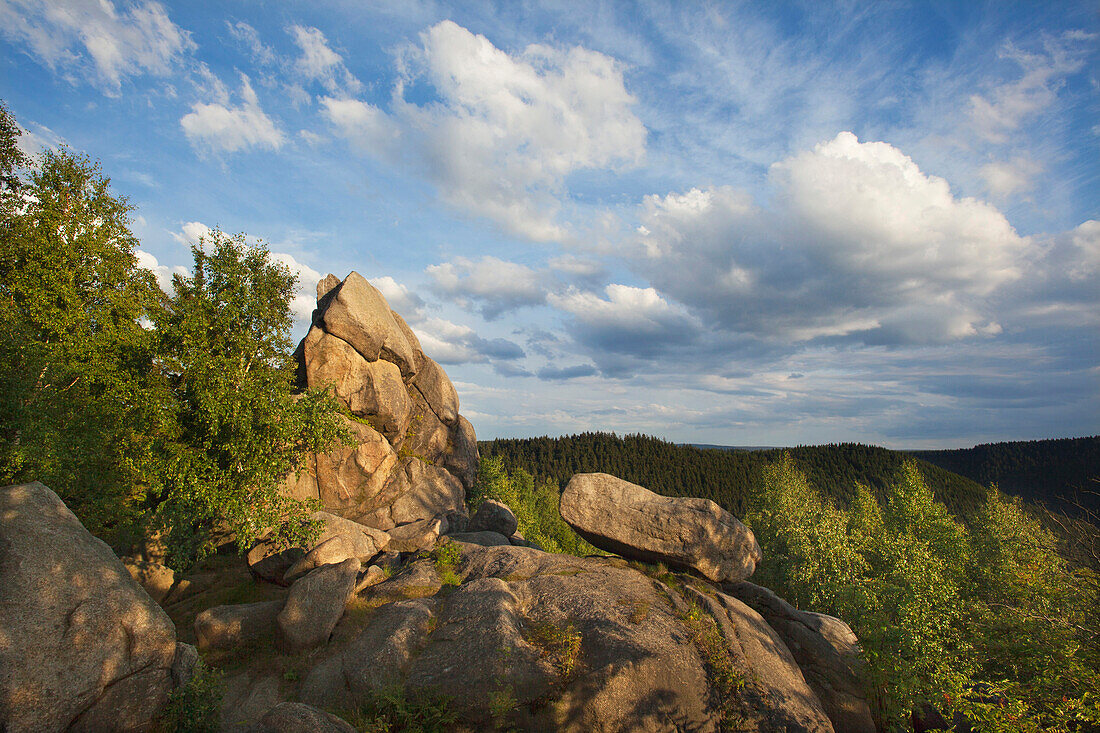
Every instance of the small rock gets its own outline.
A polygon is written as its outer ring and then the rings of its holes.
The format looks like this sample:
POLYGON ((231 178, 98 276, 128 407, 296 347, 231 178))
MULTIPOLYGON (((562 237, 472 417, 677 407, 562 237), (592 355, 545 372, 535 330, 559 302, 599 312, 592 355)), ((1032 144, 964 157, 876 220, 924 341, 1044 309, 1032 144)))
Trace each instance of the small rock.
POLYGON ((270 709, 257 724, 250 729, 250 733, 355 733, 355 728, 345 721, 331 714, 305 704, 290 702, 282 702, 270 709))
POLYGON ((157 563, 126 557, 121 560, 129 573, 158 604, 162 604, 175 582, 175 573, 171 568, 157 563))
POLYGON ((217 606, 204 611, 197 616, 194 626, 199 650, 203 651, 232 648, 263 639, 270 636, 275 626, 277 617, 282 606, 281 600, 255 603, 217 606))
POLYGON ((515 533, 518 527, 518 522, 514 514, 508 506, 494 499, 485 500, 470 520, 467 531, 472 532, 488 531, 495 532, 507 537, 515 533))
POLYGON ((176 648, 176 653, 171 670, 173 685, 176 688, 186 685, 193 676, 200 657, 197 648, 193 645, 177 641, 176 648))
POLYGON ((363 590, 379 583, 386 579, 387 575, 384 570, 376 565, 369 565, 359 577, 354 588, 353 594, 358 594, 363 590))
POLYGON ((453 540, 486 547, 497 546, 506 546, 511 544, 508 538, 498 532, 490 531, 471 531, 449 535, 453 540))
POLYGON ((390 541, 388 549, 399 552, 413 552, 430 549, 434 546, 441 533, 442 523, 440 519, 424 519, 402 525, 388 530, 390 541))
POLYGON ((343 613, 348 599, 354 589, 361 565, 358 559, 350 558, 338 564, 321 566, 295 582, 291 588, 284 607, 276 619, 286 648, 292 653, 303 651, 326 642, 343 613))

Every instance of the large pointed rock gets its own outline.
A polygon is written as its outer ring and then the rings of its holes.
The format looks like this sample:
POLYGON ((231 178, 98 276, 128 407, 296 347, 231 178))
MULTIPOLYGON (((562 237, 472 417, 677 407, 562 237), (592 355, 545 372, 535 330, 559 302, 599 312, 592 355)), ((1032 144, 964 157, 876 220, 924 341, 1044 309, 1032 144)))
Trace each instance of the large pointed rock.
POLYGON ((303 356, 308 387, 332 388, 338 400, 354 415, 368 418, 375 428, 392 441, 404 435, 412 415, 412 404, 398 366, 383 359, 368 361, 346 341, 313 326, 303 342, 303 356))
POLYGON ((39 482, 0 488, 0 731, 108 730, 126 731, 147 729, 162 709, 173 686, 172 669, 176 653, 176 629, 167 615, 143 590, 107 545, 90 534, 54 492, 39 482))
POLYGON ((749 577, 762 557, 762 552, 751 530, 712 501, 700 498, 677 498, 660 496, 642 487, 608 474, 575 474, 563 492, 560 501, 560 513, 564 520, 594 546, 622 556, 647 562, 662 562, 675 567, 695 570, 713 581, 738 581, 749 577))
POLYGON ((325 331, 349 343, 369 362, 383 358, 397 365, 405 376, 415 375, 417 366, 416 352, 394 319, 383 295, 357 272, 351 272, 342 283, 325 296, 331 298, 320 317, 325 331))

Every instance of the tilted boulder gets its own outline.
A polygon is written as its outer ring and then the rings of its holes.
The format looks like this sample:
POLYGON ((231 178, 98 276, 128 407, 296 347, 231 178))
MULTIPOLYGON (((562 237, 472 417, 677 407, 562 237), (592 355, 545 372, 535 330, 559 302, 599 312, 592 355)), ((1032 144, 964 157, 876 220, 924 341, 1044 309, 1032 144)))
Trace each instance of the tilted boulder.
POLYGON ((637 485, 607 474, 575 474, 561 495, 560 512, 563 519, 585 539, 598 548, 629 558, 651 563, 662 562, 676 568, 693 569, 713 581, 739 581, 751 576, 763 554, 751 530, 709 499, 663 497, 637 485))
POLYGON ((478 458, 476 439, 472 426, 460 416, 458 394, 442 368, 424 354, 418 339, 402 318, 390 309, 381 293, 355 271, 342 281, 329 274, 318 285, 318 305, 309 331, 296 352, 301 386, 330 388, 347 414, 344 420, 355 444, 306 458, 301 472, 287 477, 286 492, 297 499, 318 499, 326 511, 384 530, 415 521, 465 513, 464 494, 476 481, 478 458))
POLYGON ((839 619, 819 613, 800 611, 770 590, 747 582, 723 584, 723 590, 747 604, 760 614, 776 632, 793 654, 808 683, 817 695, 836 730, 854 733, 874 733, 876 728, 863 692, 862 677, 865 663, 860 655, 858 640, 848 625, 839 619))
POLYGON ((253 574, 265 580, 282 585, 290 585, 295 580, 315 568, 325 564, 338 563, 353 557, 365 563, 386 549, 390 539, 386 532, 324 511, 318 511, 311 514, 310 519, 321 524, 321 533, 307 547, 283 549, 269 535, 252 547, 247 555, 247 561, 253 574))
POLYGON ((127 731, 148 729, 165 704, 173 686, 172 671, 177 649, 175 628, 168 616, 144 591, 106 544, 90 534, 54 492, 39 482, 0 488, 0 731, 127 731))
POLYGON ((343 614, 347 602, 355 587, 361 565, 358 559, 350 558, 338 564, 325 565, 310 572, 292 585, 285 603, 277 618, 285 647, 292 653, 303 651, 325 642, 343 614))
POLYGON ((511 536, 517 531, 518 525, 517 519, 509 507, 501 502, 493 499, 485 500, 471 518, 467 528, 467 532, 476 532, 487 531, 499 533, 506 538, 511 536))

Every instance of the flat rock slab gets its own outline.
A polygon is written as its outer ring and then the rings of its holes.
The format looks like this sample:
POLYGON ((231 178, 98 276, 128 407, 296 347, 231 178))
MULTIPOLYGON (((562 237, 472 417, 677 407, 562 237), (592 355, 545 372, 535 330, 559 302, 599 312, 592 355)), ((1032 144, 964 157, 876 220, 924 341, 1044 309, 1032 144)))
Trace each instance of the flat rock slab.
POLYGON ((0 488, 0 730, 27 732, 70 730, 138 730, 148 728, 165 704, 172 685, 171 672, 176 653, 176 632, 170 618, 138 584, 108 546, 89 533, 55 493, 40 482, 0 488))
POLYGON ((271 708, 256 725, 250 729, 250 733, 355 733, 355 728, 345 721, 331 714, 305 704, 290 702, 283 702, 271 708))
POLYGON ((259 603, 224 605, 210 608, 197 615, 194 625, 198 649, 203 651, 229 649, 259 641, 265 638, 270 638, 275 627, 276 619, 283 605, 283 601, 268 601, 259 603))
POLYGON ((677 498, 661 496, 642 487, 608 474, 575 474, 561 495, 560 510, 562 518, 585 539, 598 548, 629 558, 651 563, 662 562, 677 568, 694 569, 712 581, 739 581, 751 576, 762 557, 761 549, 750 529, 712 501, 700 498, 677 498))

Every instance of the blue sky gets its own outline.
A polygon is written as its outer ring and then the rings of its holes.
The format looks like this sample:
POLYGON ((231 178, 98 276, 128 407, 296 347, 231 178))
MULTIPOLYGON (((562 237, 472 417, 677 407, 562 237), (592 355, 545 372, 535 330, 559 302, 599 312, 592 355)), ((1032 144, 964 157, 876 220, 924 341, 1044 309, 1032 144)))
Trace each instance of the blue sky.
POLYGON ((451 376, 480 438, 594 431, 645 432, 680 442, 776 446, 853 440, 895 447, 955 447, 988 441, 1090 435, 1100 432, 1100 10, 1096 2, 763 3, 193 2, 0 0, 0 94, 23 127, 28 150, 63 143, 101 161, 116 190, 133 202, 142 263, 163 277, 190 264, 189 244, 212 226, 264 240, 303 280, 297 311, 306 318, 318 277, 357 270, 376 284, 451 376))

